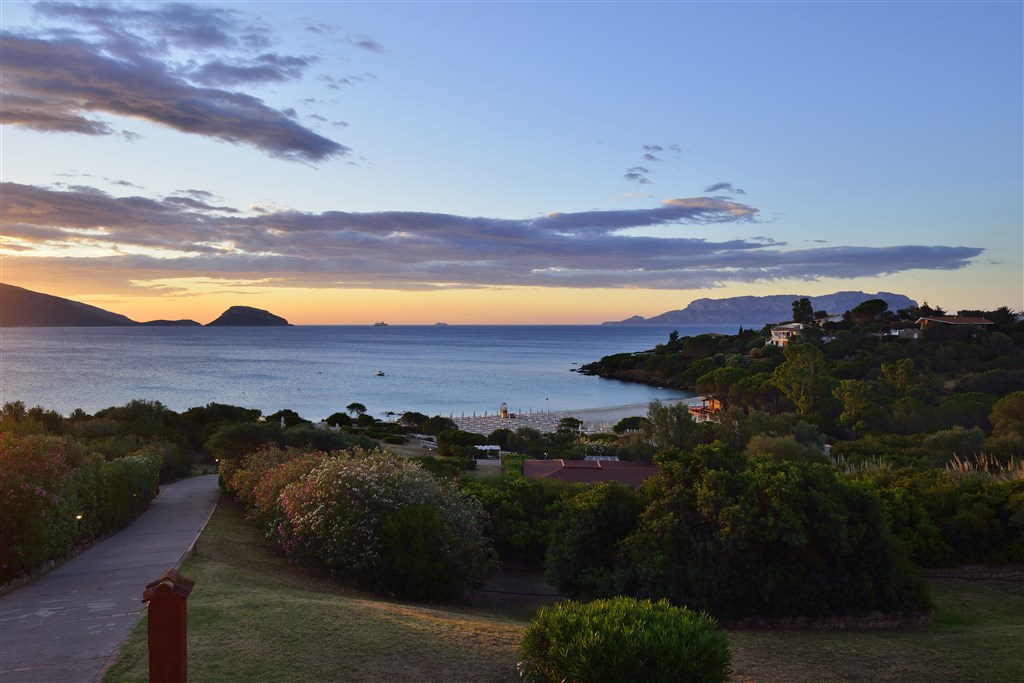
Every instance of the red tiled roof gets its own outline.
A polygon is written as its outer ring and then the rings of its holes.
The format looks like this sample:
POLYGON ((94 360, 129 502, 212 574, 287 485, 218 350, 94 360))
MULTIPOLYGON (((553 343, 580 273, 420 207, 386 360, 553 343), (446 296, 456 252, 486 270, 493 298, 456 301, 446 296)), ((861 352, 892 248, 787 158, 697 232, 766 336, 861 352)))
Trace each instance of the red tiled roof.
POLYGON ((657 467, 649 463, 621 461, 587 461, 559 459, 555 460, 526 460, 523 464, 524 476, 536 479, 547 478, 576 483, 597 483, 614 481, 626 484, 635 488, 641 486, 645 480, 657 473, 657 467))
POLYGON ((937 322, 947 324, 988 325, 993 325, 993 322, 983 317, 957 316, 934 316, 930 317, 922 317, 916 322, 937 322))

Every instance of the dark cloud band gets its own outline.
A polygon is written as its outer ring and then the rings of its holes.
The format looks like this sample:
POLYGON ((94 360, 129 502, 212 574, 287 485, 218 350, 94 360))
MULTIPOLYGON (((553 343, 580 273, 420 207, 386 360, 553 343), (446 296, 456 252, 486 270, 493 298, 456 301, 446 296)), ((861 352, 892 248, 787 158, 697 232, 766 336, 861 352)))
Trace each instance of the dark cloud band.
POLYGON ((61 191, 11 183, 0 185, 5 238, 18 253, 40 252, 36 259, 10 258, 8 267, 16 269, 51 263, 53 250, 67 250, 60 262, 61 269, 105 268, 124 281, 178 277, 231 277, 261 279, 271 272, 280 285, 316 287, 370 287, 411 290, 447 287, 515 286, 578 287, 704 288, 727 282, 868 277, 917 269, 955 269, 964 267, 983 250, 964 246, 831 247, 787 250, 786 245, 757 238, 711 241, 686 235, 690 224, 755 222, 758 210, 748 205, 716 197, 676 198, 653 208, 551 214, 537 218, 501 219, 418 212, 324 212, 276 211, 247 216, 232 208, 178 195, 166 198, 114 197, 94 189, 79 187, 61 191), (84 259, 71 257, 82 246, 133 253, 125 256, 84 259), (678 231, 677 235, 662 237, 634 235, 623 231, 654 227, 678 231))

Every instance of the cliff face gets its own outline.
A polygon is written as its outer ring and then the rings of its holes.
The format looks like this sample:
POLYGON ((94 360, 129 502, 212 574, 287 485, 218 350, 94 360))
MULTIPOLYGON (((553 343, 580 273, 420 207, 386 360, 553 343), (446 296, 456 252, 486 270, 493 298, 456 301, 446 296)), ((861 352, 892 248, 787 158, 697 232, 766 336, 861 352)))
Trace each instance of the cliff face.
POLYGON ((215 320, 207 324, 207 326, 291 326, 288 321, 265 310, 244 306, 232 306, 215 320))
POLYGON ((110 312, 100 308, 63 298, 35 292, 16 286, 0 283, 0 327, 74 327, 97 326, 133 326, 139 324, 125 316, 110 312))
POLYGON ((673 324, 685 325, 692 324, 740 324, 758 326, 792 320, 792 302, 806 296, 810 300, 814 311, 823 310, 835 315, 841 314, 870 299, 884 299, 893 311, 918 305, 915 301, 903 295, 884 292, 873 294, 856 291, 846 291, 822 296, 790 295, 746 296, 717 299, 706 298, 694 300, 684 309, 671 311, 649 318, 635 316, 623 321, 602 323, 606 325, 654 324, 668 325, 673 324))

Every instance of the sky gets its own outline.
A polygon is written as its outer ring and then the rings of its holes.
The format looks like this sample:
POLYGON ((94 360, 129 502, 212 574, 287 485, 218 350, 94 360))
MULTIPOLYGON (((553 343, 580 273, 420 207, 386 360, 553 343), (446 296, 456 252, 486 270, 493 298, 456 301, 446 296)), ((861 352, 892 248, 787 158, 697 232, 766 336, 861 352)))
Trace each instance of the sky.
POLYGON ((897 292, 948 311, 1024 306, 1024 2, 473 2, 0 3, 0 281, 106 308, 139 320, 188 318, 207 323, 232 304, 263 307, 297 324, 555 324, 590 324, 681 309, 694 299, 752 295, 819 295, 848 290, 897 292))

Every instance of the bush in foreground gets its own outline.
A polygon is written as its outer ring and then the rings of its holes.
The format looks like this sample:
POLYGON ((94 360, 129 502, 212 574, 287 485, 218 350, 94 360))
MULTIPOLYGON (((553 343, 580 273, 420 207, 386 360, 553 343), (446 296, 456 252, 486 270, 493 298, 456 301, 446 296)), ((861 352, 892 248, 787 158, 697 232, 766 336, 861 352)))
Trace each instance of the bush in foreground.
POLYGON ((652 602, 620 597, 586 603, 569 601, 542 608, 526 630, 522 643, 521 675, 527 680, 549 682, 574 681, 590 683, 611 683, 710 682, 727 680, 731 661, 727 637, 710 616, 672 605, 665 601, 652 602))

